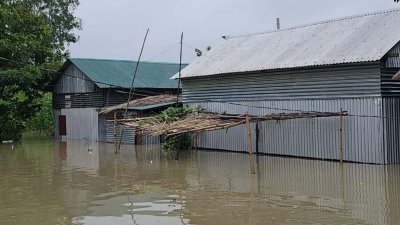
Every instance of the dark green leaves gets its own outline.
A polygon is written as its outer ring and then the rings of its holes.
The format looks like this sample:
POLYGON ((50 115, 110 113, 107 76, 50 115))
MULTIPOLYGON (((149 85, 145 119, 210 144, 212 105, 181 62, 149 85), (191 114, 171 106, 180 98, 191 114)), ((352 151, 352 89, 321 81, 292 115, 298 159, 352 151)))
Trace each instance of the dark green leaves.
POLYGON ((76 41, 76 35, 74 35, 73 30, 80 27, 80 21, 73 16, 71 12, 78 4, 78 0, 62 0, 58 1, 42 0, 6 0, 0 2, 0 128, 0 140, 10 139, 17 140, 20 138, 25 127, 26 121, 33 117, 43 108, 48 108, 48 102, 41 101, 44 91, 48 90, 47 84, 55 75, 54 71, 58 70, 66 53, 64 45, 76 41))

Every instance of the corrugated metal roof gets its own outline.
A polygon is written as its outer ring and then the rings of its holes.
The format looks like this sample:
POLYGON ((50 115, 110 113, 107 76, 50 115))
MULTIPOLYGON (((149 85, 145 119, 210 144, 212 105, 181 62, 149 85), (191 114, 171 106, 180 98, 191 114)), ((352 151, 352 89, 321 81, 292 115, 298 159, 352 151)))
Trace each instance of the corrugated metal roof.
POLYGON ((228 37, 220 44, 185 68, 182 72, 181 78, 255 71, 259 71, 329 65, 375 61, 379 60, 400 41, 400 8, 385 11, 377 12, 331 20, 275 31, 244 36, 228 37))
MULTIPOLYGON (((136 65, 136 61, 120 60, 98 59, 72 58, 68 60, 79 68, 82 72, 92 80, 101 88, 107 88, 111 86, 106 84, 112 84, 112 86, 129 88, 131 84, 136 65)), ((138 69, 134 86, 137 88, 177 88, 177 81, 168 79, 173 75, 179 71, 179 64, 159 62, 140 62, 138 69)), ((186 65, 185 63, 182 67, 183 69, 186 65)))

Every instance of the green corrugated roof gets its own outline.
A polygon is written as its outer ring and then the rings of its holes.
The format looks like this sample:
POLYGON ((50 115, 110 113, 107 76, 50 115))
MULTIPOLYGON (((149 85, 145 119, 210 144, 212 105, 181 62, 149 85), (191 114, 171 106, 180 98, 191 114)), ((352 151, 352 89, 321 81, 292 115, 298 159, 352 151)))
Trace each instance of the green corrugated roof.
POLYGON ((164 107, 169 106, 176 104, 176 102, 168 102, 164 103, 161 103, 149 105, 141 106, 137 106, 129 107, 129 109, 136 110, 140 110, 140 111, 144 110, 155 109, 164 107))
MULTIPOLYGON (((133 61, 123 60, 96 59, 78 58, 70 58, 70 62, 80 69, 83 73, 96 83, 101 88, 107 88, 111 86, 107 84, 112 84, 113 86, 120 87, 129 88, 131 83, 136 65, 137 62, 133 61)), ((137 73, 134 86, 137 88, 177 88, 177 80, 171 80, 170 78, 179 71, 179 64, 174 63, 154 62, 140 62, 137 73)), ((182 64, 183 69, 188 64, 182 64)))

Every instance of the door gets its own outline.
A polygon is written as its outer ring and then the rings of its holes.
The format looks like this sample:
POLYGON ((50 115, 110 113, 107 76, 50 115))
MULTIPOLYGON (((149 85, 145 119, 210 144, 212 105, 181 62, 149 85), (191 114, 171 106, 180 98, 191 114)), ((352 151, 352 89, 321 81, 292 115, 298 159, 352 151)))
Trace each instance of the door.
POLYGON ((58 120, 59 124, 59 134, 60 136, 65 135, 67 135, 66 126, 66 116, 64 115, 60 115, 58 119, 59 121, 58 120))

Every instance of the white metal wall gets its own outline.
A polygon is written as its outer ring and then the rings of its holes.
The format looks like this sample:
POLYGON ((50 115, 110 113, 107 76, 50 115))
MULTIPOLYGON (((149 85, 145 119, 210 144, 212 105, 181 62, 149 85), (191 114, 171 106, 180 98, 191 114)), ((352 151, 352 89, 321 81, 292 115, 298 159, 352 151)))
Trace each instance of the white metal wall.
POLYGON ((77 140, 82 139, 93 140, 98 141, 98 114, 95 108, 71 108, 69 109, 53 110, 61 113, 57 114, 54 114, 54 118, 57 123, 55 126, 56 137, 58 137, 58 115, 66 115, 66 126, 67 132, 66 139, 73 139, 77 140))

